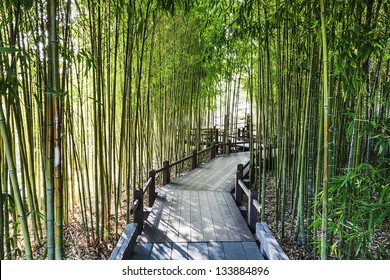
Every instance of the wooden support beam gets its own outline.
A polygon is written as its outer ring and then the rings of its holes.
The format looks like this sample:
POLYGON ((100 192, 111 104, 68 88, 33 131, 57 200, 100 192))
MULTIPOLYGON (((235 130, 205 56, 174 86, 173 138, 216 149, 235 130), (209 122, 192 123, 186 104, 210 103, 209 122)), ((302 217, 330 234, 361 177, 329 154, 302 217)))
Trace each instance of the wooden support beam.
POLYGON ((216 151, 217 153, 216 148, 215 142, 212 143, 211 155, 211 159, 214 159, 216 155, 216 151))
POLYGON ((169 184, 170 182, 170 165, 168 160, 165 160, 163 163, 163 169, 164 167, 163 174, 163 185, 169 184))
POLYGON ((258 212, 256 207, 254 203, 255 200, 256 202, 258 198, 258 194, 256 190, 255 189, 251 189, 249 190, 248 205, 248 221, 249 227, 253 234, 256 230, 256 225, 258 216, 258 212))
POLYGON ((235 199, 237 206, 241 206, 243 195, 243 191, 240 185, 239 184, 239 180, 242 180, 243 178, 243 166, 242 164, 238 164, 235 178, 235 199))
POLYGON ((143 199, 143 190, 141 189, 137 189, 134 194, 135 200, 138 200, 138 206, 134 211, 133 218, 134 216, 134 223, 138 224, 138 234, 140 234, 142 232, 143 228, 144 215, 143 210, 144 212, 143 199))
POLYGON ((155 170, 150 170, 149 173, 149 178, 152 178, 151 183, 149 187, 149 207, 152 207, 157 195, 157 194, 155 190, 155 176, 156 174, 155 170))
POLYGON ((196 168, 197 168, 198 164, 197 156, 197 152, 198 151, 194 150, 192 152, 192 170, 196 168))

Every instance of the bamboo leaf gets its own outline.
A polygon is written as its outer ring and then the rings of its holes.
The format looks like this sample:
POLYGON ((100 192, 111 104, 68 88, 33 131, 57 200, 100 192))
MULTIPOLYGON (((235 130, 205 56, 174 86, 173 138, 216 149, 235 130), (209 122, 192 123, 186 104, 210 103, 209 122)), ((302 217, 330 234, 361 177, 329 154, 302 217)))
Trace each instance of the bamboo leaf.
POLYGON ((353 132, 355 125, 355 121, 353 121, 355 120, 351 121, 348 127, 346 137, 347 135, 347 139, 350 139, 353 133, 353 132))
POLYGON ((44 214, 40 213, 40 212, 36 210, 34 211, 37 216, 42 220, 45 220, 45 218, 44 214))
POLYGON ((12 47, 0 47, 0 53, 14 53, 19 51, 19 49, 12 47))
POLYGON ((8 200, 10 204, 11 209, 14 211, 15 209, 15 203, 13 197, 11 195, 6 193, 2 193, 1 200, 2 205, 4 205, 5 201, 8 200))

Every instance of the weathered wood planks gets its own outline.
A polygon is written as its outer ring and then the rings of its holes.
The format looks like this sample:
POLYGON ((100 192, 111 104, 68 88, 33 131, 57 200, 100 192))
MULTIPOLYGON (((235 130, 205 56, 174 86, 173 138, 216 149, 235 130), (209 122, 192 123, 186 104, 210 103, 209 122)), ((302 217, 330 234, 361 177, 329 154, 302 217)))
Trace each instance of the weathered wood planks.
POLYGON ((260 244, 260 248, 262 255, 264 255, 267 259, 272 260, 288 260, 287 256, 274 237, 268 227, 266 223, 262 222, 256 224, 256 234, 259 240, 260 244))
POLYGON ((258 246, 256 242, 183 242, 175 243, 165 242, 163 243, 139 243, 135 246, 133 260, 264 260, 264 258, 261 254, 258 246))
POLYGON ((137 224, 128 224, 125 228, 109 259, 110 260, 117 260, 128 259, 132 257, 134 248, 136 241, 137 232, 138 226, 137 224))

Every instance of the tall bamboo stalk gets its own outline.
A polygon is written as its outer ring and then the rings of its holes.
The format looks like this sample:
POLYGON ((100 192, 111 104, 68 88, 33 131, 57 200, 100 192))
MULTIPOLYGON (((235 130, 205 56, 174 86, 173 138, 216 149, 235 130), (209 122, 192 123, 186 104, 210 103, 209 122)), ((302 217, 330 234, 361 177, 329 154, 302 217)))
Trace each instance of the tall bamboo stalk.
POLYGON ((32 258, 32 252, 31 248, 29 232, 23 204, 21 195, 19 189, 19 185, 17 179, 15 166, 13 157, 12 152, 11 145, 3 111, 3 105, 1 101, 0 106, 0 130, 3 141, 5 153, 6 155, 8 167, 8 173, 10 178, 11 184, 13 191, 14 200, 17 207, 18 213, 18 218, 21 228, 24 240, 25 248, 25 255, 26 259, 31 260, 32 258))
POLYGON ((328 110, 329 112, 328 103, 328 57, 327 41, 326 30, 326 24, 325 9, 324 0, 320 0, 321 12, 321 32, 323 55, 323 105, 324 103, 323 112, 323 129, 324 133, 323 138, 323 145, 324 149, 323 160, 323 173, 322 206, 322 226, 321 249, 321 259, 326 260, 328 256, 328 247, 327 243, 328 237, 328 117, 328 110))

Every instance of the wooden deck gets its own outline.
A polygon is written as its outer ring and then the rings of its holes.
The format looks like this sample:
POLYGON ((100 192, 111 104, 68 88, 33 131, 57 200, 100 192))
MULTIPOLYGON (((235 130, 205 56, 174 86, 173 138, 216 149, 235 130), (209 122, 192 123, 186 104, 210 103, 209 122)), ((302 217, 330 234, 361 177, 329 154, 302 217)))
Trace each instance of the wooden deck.
POLYGON ((185 175, 158 189, 158 194, 148 218, 145 223, 143 233, 138 237, 134 252, 133 259, 264 259, 256 242, 245 221, 236 205, 230 192, 234 187, 234 177, 238 163, 245 163, 249 161, 249 153, 242 153, 221 155, 191 171, 185 175))

